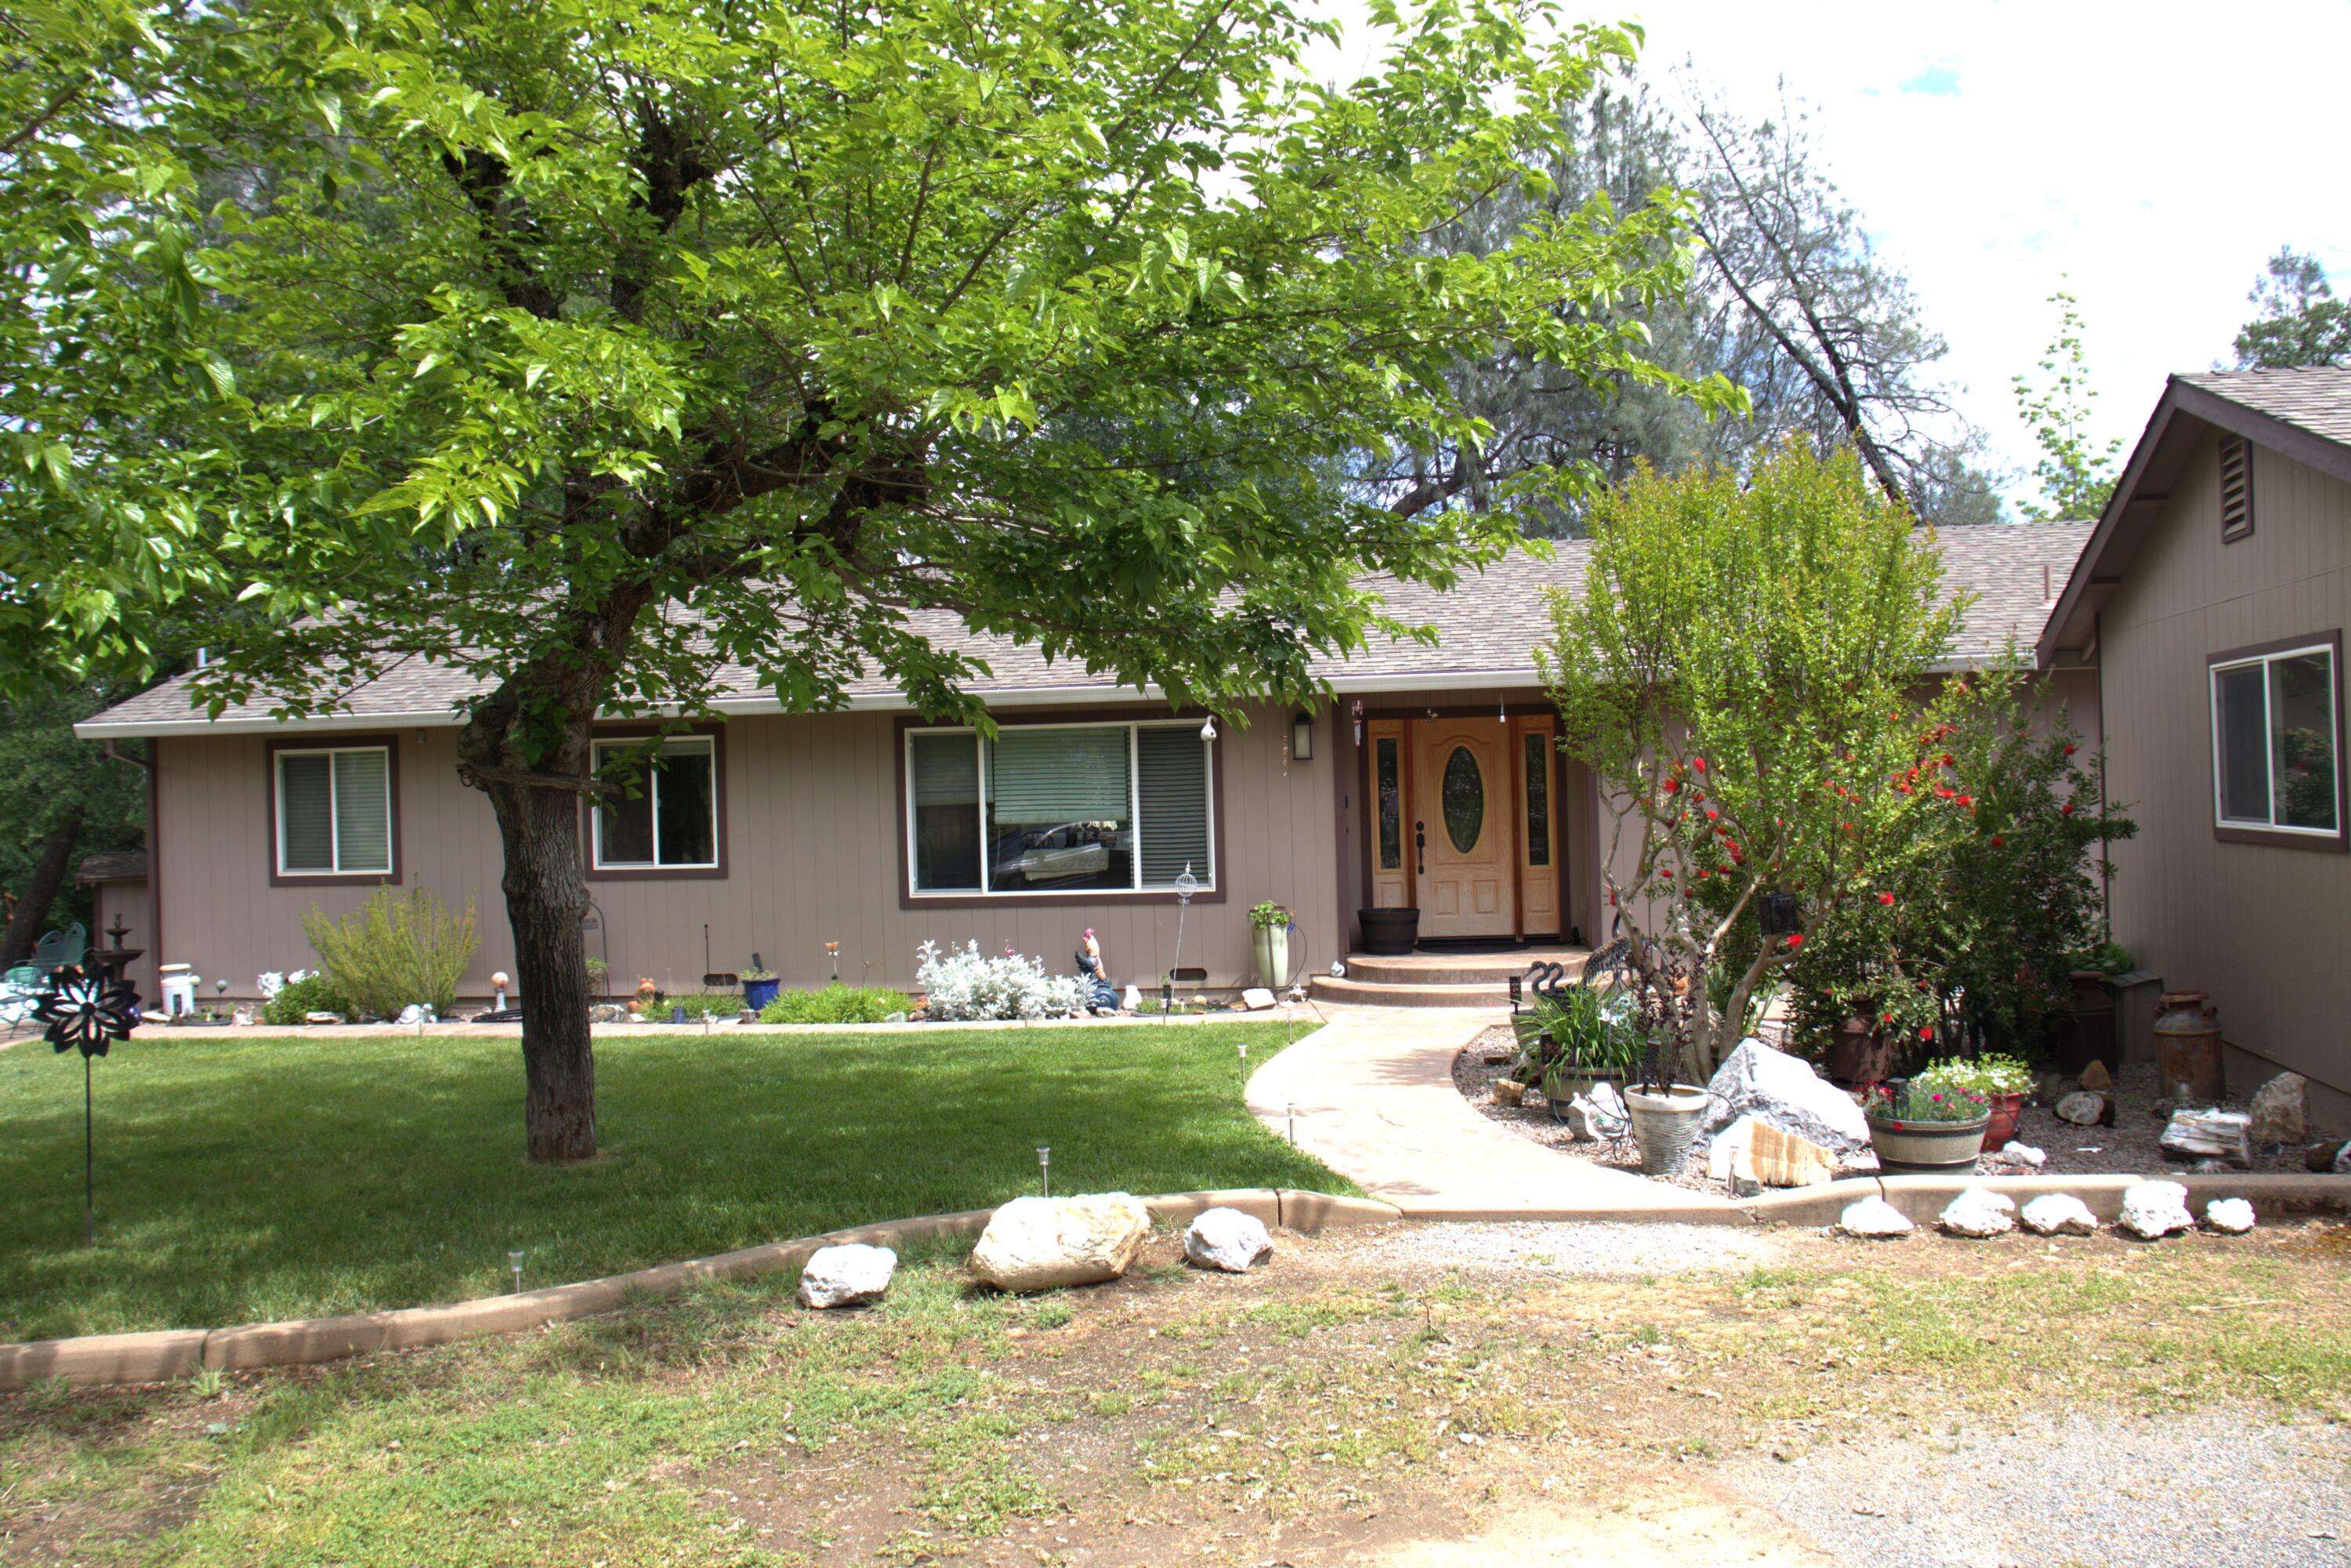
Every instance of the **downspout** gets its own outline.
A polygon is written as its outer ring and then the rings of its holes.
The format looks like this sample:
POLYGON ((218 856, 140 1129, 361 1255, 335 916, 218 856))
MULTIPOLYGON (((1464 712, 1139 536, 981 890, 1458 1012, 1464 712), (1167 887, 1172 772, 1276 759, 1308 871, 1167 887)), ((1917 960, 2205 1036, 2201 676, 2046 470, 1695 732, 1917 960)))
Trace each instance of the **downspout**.
MULTIPOLYGON (((2100 817, 2103 824, 2108 812, 2107 779, 2107 758, 2105 717, 2105 703, 2103 676, 2103 611, 2093 616, 2094 680, 2098 704, 2097 732, 2097 750, 2100 760, 2100 817)), ((2111 889, 2112 871, 2109 841, 2102 831, 2100 844, 2101 877, 2101 916, 2105 940, 2111 945, 2114 939, 2111 914, 2111 889)))

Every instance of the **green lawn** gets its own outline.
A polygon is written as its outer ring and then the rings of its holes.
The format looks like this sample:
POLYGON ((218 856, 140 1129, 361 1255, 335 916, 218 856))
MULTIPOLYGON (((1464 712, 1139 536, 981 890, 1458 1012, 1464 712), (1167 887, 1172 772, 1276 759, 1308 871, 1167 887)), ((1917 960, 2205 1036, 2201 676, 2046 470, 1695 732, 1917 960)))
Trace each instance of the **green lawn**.
POLYGON ((990 1205, 1036 1188, 1036 1145, 1051 1145, 1054 1190, 1164 1191, 1274 1185, 1353 1192, 1344 1180, 1258 1126, 1240 1106, 1238 1043, 1259 1064, 1282 1045, 1281 1025, 1217 1024, 780 1036, 671 1035, 599 1041, 600 1160, 580 1168, 534 1169, 521 1158, 521 1064, 512 1041, 401 1035, 372 1041, 143 1034, 97 1064, 99 1239, 94 1252, 82 1247, 81 1071, 37 1040, 0 1052, 0 1339, 266 1320, 462 1299, 504 1289, 507 1250, 526 1250, 527 1284, 545 1285, 859 1223, 990 1205))

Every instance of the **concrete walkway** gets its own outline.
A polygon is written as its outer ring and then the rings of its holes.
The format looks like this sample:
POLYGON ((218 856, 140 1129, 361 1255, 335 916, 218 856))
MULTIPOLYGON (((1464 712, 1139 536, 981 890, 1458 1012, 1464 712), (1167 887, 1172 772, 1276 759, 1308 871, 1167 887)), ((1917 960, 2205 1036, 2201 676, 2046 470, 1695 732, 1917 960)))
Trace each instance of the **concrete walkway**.
POLYGON ((1409 1218, 1431 1219, 1663 1219, 1745 1224, 1747 1217, 1725 1199, 1658 1183, 1546 1149, 1494 1124, 1469 1105, 1452 1082, 1453 1058, 1479 1030, 1508 1018, 1499 1010, 1325 1006, 1326 1026, 1280 1053, 1250 1077, 1248 1107, 1266 1126, 1286 1134, 1294 1105, 1297 1143, 1372 1195, 1399 1207, 1409 1218))

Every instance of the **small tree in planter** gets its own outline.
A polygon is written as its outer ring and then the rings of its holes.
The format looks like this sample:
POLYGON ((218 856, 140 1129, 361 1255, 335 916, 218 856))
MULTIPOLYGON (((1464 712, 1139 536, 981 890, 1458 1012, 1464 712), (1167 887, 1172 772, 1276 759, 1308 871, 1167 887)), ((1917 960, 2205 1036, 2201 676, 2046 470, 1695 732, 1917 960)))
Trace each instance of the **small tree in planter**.
POLYGON ((1958 808, 1927 779, 1943 715, 1919 712, 1914 694, 1953 643, 1964 606, 1943 596, 1938 556, 1922 544, 1907 510, 1884 499, 1849 451, 1821 458, 1792 444, 1759 466, 1745 483, 1727 471, 1643 472, 1593 507, 1589 576, 1581 594, 1553 591, 1554 637, 1537 658, 1562 721, 1562 746, 1593 769, 1610 799, 1614 825, 1604 873, 1606 897, 1623 926, 1658 1052, 1652 1079, 1709 1078, 1728 1051, 1756 988, 1842 922, 1883 918, 1888 882, 1900 880, 1958 808), (1772 892, 1795 897, 1803 928, 1750 945, 1726 994, 1712 981, 1735 937, 1772 892))

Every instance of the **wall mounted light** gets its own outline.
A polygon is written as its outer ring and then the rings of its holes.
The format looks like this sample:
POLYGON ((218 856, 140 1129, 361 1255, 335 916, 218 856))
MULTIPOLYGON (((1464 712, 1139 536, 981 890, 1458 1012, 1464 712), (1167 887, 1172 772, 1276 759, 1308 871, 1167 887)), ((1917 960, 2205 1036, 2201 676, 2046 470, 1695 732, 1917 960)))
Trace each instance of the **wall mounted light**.
POLYGON ((1313 754, 1313 740, 1314 722, 1311 714, 1301 711, 1291 720, 1291 758, 1300 762, 1311 760, 1313 754))
POLYGON ((1361 698, 1356 698, 1351 705, 1351 714, 1353 723, 1354 742, 1359 748, 1364 741, 1364 706, 1361 698))

